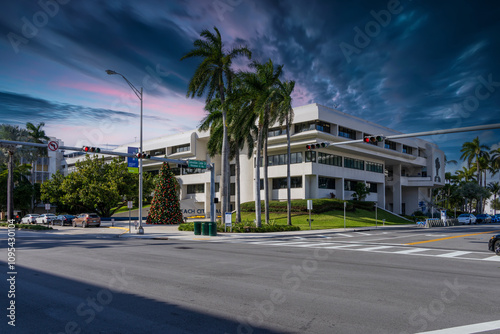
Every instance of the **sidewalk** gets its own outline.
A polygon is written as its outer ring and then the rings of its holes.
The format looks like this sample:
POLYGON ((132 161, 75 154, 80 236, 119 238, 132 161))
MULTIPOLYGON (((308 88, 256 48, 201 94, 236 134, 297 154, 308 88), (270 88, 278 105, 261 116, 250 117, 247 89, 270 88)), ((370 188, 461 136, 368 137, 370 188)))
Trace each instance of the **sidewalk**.
POLYGON ((217 236, 195 235, 193 231, 178 231, 178 225, 153 225, 143 224, 144 234, 140 235, 136 233, 136 230, 132 224, 131 234, 128 231, 128 223, 126 227, 122 227, 125 233, 120 234, 118 238, 135 238, 158 239, 193 240, 210 240, 214 241, 235 240, 258 238, 298 237, 303 236, 322 234, 343 233, 367 231, 379 231, 399 229, 412 229, 417 227, 413 224, 405 225, 377 226, 365 227, 316 230, 306 230, 282 232, 254 233, 240 233, 218 232, 217 236))

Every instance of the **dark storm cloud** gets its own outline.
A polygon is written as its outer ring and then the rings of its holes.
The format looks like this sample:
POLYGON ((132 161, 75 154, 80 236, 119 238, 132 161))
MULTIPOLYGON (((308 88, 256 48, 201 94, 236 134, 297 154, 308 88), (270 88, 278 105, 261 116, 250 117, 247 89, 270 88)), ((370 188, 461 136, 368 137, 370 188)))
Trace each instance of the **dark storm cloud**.
MULTIPOLYGON (((8 119, 8 122, 21 125, 27 122, 47 122, 52 120, 63 121, 66 123, 78 124, 83 119, 94 121, 110 120, 121 121, 127 120, 132 118, 136 119, 140 117, 135 114, 121 111, 97 108, 93 108, 82 106, 55 102, 20 94, 0 91, 0 123, 5 123, 8 119)), ((151 116, 145 116, 146 119, 151 119, 157 121, 167 121, 167 119, 151 116)))

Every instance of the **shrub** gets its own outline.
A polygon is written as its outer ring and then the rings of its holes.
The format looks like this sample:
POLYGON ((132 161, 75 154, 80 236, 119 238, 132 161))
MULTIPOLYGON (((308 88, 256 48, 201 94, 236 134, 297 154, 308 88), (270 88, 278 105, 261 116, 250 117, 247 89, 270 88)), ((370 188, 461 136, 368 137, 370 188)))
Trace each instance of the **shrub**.
MULTIPOLYGON (((247 222, 241 223, 233 223, 232 228, 232 233, 249 233, 247 232, 256 233, 274 232, 289 231, 297 231, 301 228, 297 226, 281 225, 273 224, 263 225, 259 228, 256 228, 254 222, 247 222)), ((194 223, 182 223, 178 226, 180 231, 194 231, 194 223)), ((221 223, 217 223, 217 232, 224 232, 224 225, 221 223)), ((231 230, 228 226, 227 231, 231 230)))
MULTIPOLYGON (((41 225, 27 224, 13 224, 16 226, 14 227, 20 229, 39 230, 52 230, 52 227, 45 226, 41 225)), ((0 223, 0 226, 4 226, 6 227, 10 224, 6 223, 0 223)))

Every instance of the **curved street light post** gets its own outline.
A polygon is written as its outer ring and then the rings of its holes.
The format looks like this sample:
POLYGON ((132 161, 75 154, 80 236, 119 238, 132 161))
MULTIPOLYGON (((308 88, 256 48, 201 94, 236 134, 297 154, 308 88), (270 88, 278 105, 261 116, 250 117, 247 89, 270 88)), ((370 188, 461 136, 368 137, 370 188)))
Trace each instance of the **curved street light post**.
MULTIPOLYGON (((140 101, 140 145, 139 152, 142 153, 143 151, 143 87, 139 90, 123 75, 112 70, 106 70, 107 75, 120 75, 127 83, 133 91, 140 101)), ((142 214, 143 194, 143 167, 142 160, 143 159, 139 158, 139 226, 137 234, 145 234, 142 225, 142 218, 143 218, 142 214)))

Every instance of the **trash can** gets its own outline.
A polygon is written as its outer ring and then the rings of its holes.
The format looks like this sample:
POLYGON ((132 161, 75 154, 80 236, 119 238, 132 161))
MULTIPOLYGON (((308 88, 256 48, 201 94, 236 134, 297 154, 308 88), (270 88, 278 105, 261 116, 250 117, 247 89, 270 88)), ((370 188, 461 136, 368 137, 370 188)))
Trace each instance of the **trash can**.
POLYGON ((217 223, 215 222, 210 222, 208 223, 209 225, 209 235, 212 236, 217 236, 217 223))
POLYGON ((201 235, 201 232, 202 222, 194 222, 194 235, 201 235))
POLYGON ((210 222, 203 222, 201 225, 201 229, 202 235, 209 235, 209 228, 210 222))

